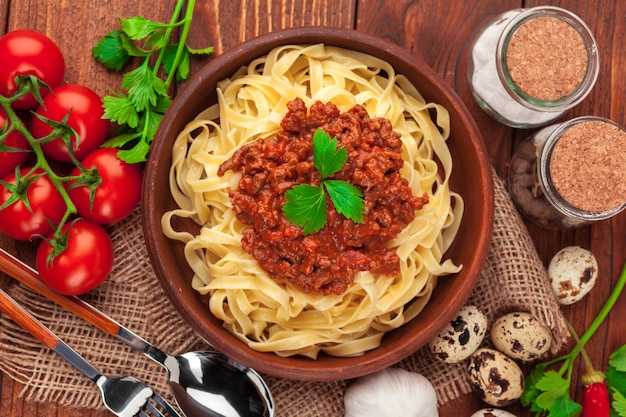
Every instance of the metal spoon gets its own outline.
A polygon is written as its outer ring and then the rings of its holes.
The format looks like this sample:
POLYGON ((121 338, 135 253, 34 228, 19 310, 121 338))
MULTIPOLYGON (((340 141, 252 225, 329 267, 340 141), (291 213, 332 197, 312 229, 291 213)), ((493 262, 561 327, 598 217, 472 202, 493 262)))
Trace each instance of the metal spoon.
POLYGON ((213 351, 190 352, 175 356, 166 354, 89 304, 77 297, 62 295, 51 290, 39 279, 37 271, 0 248, 0 270, 37 292, 67 309, 110 335, 142 353, 162 366, 168 371, 171 390, 181 410, 189 417, 273 417, 275 413, 274 401, 267 385, 258 373, 252 369, 231 360, 221 353, 213 351))

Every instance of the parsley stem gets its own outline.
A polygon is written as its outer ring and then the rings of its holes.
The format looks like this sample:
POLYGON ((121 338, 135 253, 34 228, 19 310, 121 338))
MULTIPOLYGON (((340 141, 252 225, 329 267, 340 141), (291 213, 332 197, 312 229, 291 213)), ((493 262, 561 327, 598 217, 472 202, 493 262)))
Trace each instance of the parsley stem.
POLYGON ((580 348, 580 353, 581 353, 588 373, 594 372, 594 369, 591 360, 586 352, 586 350, 582 347, 582 343, 575 330, 572 325, 568 322, 567 321, 567 326, 572 336, 576 342, 577 346, 581 347, 580 348))
MULTIPOLYGON (((172 68, 165 81, 165 87, 169 88, 174 78, 181 57, 185 47, 192 19, 195 4, 195 0, 188 0, 184 18, 183 19, 183 27, 177 45, 176 53, 172 63, 172 68)), ((176 6, 165 34, 166 40, 171 38, 174 27, 175 27, 184 5, 185 1, 183 0, 178 0, 176 6)), ((155 62, 153 70, 154 74, 158 74, 165 52, 165 47, 159 53, 155 62)))
MULTIPOLYGON (((581 345, 585 345, 591 338, 606 318, 618 299, 626 283, 626 262, 615 286, 607 301, 594 320, 581 337, 580 336, 581 345)), ((575 350, 579 350, 579 348, 574 348, 575 350)))
MULTIPOLYGON (((166 79, 165 84, 168 89, 173 80, 176 73, 176 68, 177 68, 184 49, 186 47, 186 43, 190 28, 195 5, 195 0, 188 0, 184 19, 184 23, 180 34, 180 38, 178 42, 177 49, 172 65, 172 69, 169 73, 166 79)), ((182 7, 183 0, 179 0, 177 7, 177 11, 175 11, 174 16, 177 16, 180 12, 179 5, 182 7)))
MULTIPOLYGON (((171 36, 173 29, 174 25, 175 25, 179 15, 181 12, 183 6, 184 0, 178 0, 175 7, 170 20, 170 23, 167 28, 165 34, 165 39, 169 40, 171 36)), ((155 75, 158 73, 165 51, 164 47, 159 53, 155 61, 153 72, 155 75)), ((168 82, 165 86, 169 86, 168 82)), ((146 58, 149 59, 149 57, 146 58)))
POLYGON ((569 354, 559 359, 568 359, 561 368, 559 373, 562 375, 565 371, 565 369, 570 368, 573 361, 581 351, 581 348, 590 340, 606 318, 617 301, 626 283, 626 262, 615 286, 609 297, 600 311, 592 322, 580 338, 578 343, 573 347, 569 354))
POLYGON ((567 374, 566 378, 568 382, 568 385, 572 383, 571 382, 573 371, 573 365, 575 357, 573 357, 569 359, 568 360, 567 374))

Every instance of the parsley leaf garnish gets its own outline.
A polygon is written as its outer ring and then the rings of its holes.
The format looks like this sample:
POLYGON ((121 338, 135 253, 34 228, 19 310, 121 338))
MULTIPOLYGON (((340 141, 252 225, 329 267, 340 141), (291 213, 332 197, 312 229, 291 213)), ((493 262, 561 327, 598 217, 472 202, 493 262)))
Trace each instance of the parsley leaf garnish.
POLYGON ((612 407, 618 416, 625 416, 626 414, 626 397, 623 395, 621 391, 613 390, 613 398, 612 407))
POLYGON ((316 186, 308 184, 300 184, 293 187, 285 193, 285 203, 282 210, 286 219, 296 225, 302 227, 305 235, 318 231, 326 225, 327 216, 326 192, 327 192, 337 212, 358 223, 363 223, 364 205, 361 191, 347 181, 327 179, 332 175, 341 170, 347 159, 347 151, 345 147, 338 148, 338 142, 336 138, 330 139, 330 135, 321 129, 317 129, 313 136, 313 151, 314 165, 319 172, 322 178, 320 186, 316 186))
POLYGON ((283 212, 286 218, 293 223, 303 227, 303 233, 306 235, 319 230, 325 225, 327 218, 327 206, 324 191, 321 187, 313 186, 309 184, 300 184, 293 187, 285 193, 286 204, 283 207, 283 212))
POLYGON ((330 139, 330 135, 321 129, 317 129, 314 133, 313 138, 314 156, 314 165, 324 179, 341 170, 341 169, 347 160, 347 151, 345 147, 338 148, 338 142, 337 138, 330 139))
POLYGON ((609 365, 614 369, 619 372, 626 373, 626 345, 623 345, 611 354, 609 360, 609 365))
POLYGON ((171 102, 168 91, 174 79, 184 82, 190 75, 190 55, 207 54, 214 52, 212 47, 201 49, 192 49, 186 43, 194 7, 194 1, 178 0, 170 23, 155 22, 140 16, 119 19, 121 29, 114 30, 105 35, 92 49, 93 56, 105 67, 120 72, 132 56, 141 60, 136 68, 125 73, 122 79, 121 90, 103 98, 104 117, 118 124, 119 130, 115 136, 106 142, 104 146, 122 148, 117 155, 128 163, 136 163, 145 161, 158 126, 171 102), (186 2, 186 14, 178 21, 186 2), (177 41, 171 42, 175 35, 181 38, 177 41), (160 78, 161 72, 165 75, 164 79, 160 78), (180 28, 180 34, 173 33, 180 28))
POLYGON ((130 57, 130 56, 123 44, 123 39, 124 33, 120 30, 114 30, 105 35, 92 50, 92 54, 107 68, 117 71, 120 71, 130 57))
MULTIPOLYGON (((556 409, 557 410, 576 410, 581 408, 579 404, 575 403, 571 398, 569 393, 570 381, 560 375, 555 371, 549 371, 536 383, 536 387, 541 393, 537 396, 535 405, 542 410, 556 409)), ((573 415, 566 412, 564 415, 573 415)))
POLYGON ((626 345, 623 345, 611 354, 605 375, 606 375, 607 385, 609 386, 612 399, 612 406, 613 408, 619 416, 626 416, 626 345))
POLYGON ((342 214, 346 217, 358 223, 363 223, 363 219, 364 205, 361 191, 352 185, 344 181, 338 180, 326 180, 322 182, 324 188, 328 193, 338 213, 342 214))

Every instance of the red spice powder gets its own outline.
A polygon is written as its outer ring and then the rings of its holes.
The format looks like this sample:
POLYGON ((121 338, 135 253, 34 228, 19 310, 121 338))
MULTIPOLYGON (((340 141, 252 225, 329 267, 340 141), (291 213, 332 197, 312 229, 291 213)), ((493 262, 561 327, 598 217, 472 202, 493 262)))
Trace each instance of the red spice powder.
POLYGON ((511 37, 506 52, 506 66, 513 81, 521 91, 534 98, 546 101, 558 100, 571 94, 582 82, 586 73, 589 59, 583 38, 570 24, 560 18, 552 17, 538 17, 528 21, 520 26, 511 37))
POLYGON ((611 123, 600 121, 588 121, 574 125, 565 132, 553 150, 550 162, 550 173, 555 187, 563 199, 579 209, 591 212, 604 212, 615 208, 626 202, 626 132, 611 123))

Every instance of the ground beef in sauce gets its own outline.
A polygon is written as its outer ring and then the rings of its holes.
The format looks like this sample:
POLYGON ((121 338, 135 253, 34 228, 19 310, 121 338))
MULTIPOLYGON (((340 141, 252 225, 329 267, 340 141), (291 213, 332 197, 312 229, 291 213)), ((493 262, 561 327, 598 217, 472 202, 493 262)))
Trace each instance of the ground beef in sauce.
POLYGON ((428 194, 418 197, 413 196, 407 181, 400 176, 399 170, 404 164, 401 154, 401 139, 393 130, 389 120, 382 118, 370 118, 365 109, 358 105, 343 114, 331 103, 314 102, 309 113, 302 99, 296 99, 288 103, 288 111, 281 123, 283 130, 273 137, 248 144, 236 151, 232 157, 221 165, 218 172, 220 176, 229 170, 242 172, 238 190, 230 191, 230 198, 239 221, 249 226, 243 233, 242 248, 255 257, 263 269, 279 282, 292 282, 307 292, 315 291, 325 294, 342 294, 348 287, 358 271, 369 271, 378 275, 396 276, 399 272, 399 259, 394 251, 386 248, 386 244, 414 219, 415 212, 428 202, 428 194), (312 135, 319 127, 337 139, 340 147, 345 146, 348 154, 348 160, 342 169, 330 178, 348 181, 362 190, 365 204, 364 224, 356 223, 336 212, 329 197, 327 197, 328 217, 326 226, 317 232, 304 236, 301 228, 288 222, 283 215, 284 193, 295 185, 303 183, 319 185, 321 178, 313 163, 312 135))

